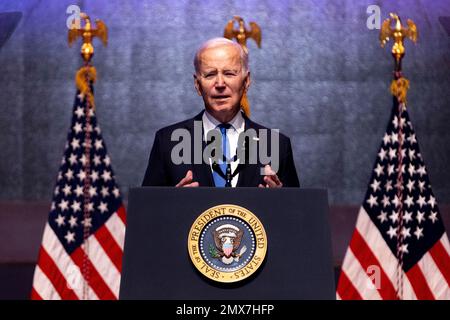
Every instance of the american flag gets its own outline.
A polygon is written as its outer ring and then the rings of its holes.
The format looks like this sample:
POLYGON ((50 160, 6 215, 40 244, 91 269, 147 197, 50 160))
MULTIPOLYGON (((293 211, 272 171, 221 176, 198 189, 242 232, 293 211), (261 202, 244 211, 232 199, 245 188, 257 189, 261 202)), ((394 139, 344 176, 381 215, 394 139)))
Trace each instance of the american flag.
POLYGON ((395 97, 392 114, 377 157, 368 189, 357 219, 356 226, 343 263, 337 289, 337 298, 345 300, 350 299, 450 299, 450 245, 430 183, 415 133, 404 103, 399 104, 395 97))
POLYGON ((75 98, 71 127, 68 134, 64 155, 58 175, 48 220, 45 227, 37 264, 34 275, 31 299, 117 299, 119 294, 126 214, 118 187, 116 183, 108 154, 93 108, 88 107, 88 99, 79 94, 75 98))

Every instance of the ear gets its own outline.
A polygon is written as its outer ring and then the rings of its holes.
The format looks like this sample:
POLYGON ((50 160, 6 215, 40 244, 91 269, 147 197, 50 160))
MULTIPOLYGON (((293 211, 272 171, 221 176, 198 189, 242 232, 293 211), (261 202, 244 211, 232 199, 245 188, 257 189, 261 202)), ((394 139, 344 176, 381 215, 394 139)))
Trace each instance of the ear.
POLYGON ((250 71, 248 71, 246 76, 244 80, 244 92, 247 92, 251 83, 250 71))
POLYGON ((202 96, 201 85, 199 80, 196 74, 193 74, 194 81, 194 85, 197 92, 199 96, 202 96))

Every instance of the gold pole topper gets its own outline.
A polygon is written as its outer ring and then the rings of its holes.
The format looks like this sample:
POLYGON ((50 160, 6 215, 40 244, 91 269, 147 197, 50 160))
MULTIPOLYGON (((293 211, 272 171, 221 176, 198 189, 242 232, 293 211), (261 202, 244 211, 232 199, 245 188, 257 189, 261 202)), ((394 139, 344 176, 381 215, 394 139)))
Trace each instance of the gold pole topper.
POLYGON ((81 13, 80 16, 85 22, 84 28, 74 28, 69 29, 68 36, 68 42, 70 47, 77 39, 77 38, 82 37, 83 43, 81 49, 81 56, 85 62, 89 62, 94 54, 94 48, 92 44, 92 41, 94 37, 100 38, 104 46, 106 46, 108 37, 107 28, 103 21, 96 19, 96 29, 92 29, 91 21, 89 17, 86 13, 81 13))
POLYGON ((253 38, 260 49, 261 47, 261 29, 257 23, 253 22, 249 22, 250 28, 246 30, 244 20, 239 16, 234 16, 233 19, 228 22, 225 28, 224 33, 224 37, 232 40, 234 37, 241 46, 242 46, 246 53, 248 53, 248 49, 246 45, 247 38, 253 38), (239 23, 238 24, 238 28, 234 29, 235 22, 239 23))
POLYGON ((80 37, 82 37, 81 55, 84 61, 84 65, 77 72, 75 78, 76 85, 82 95, 87 97, 89 105, 95 108, 95 103, 93 95, 90 88, 90 83, 95 83, 97 75, 95 67, 91 66, 90 62, 94 54, 94 48, 92 44, 93 38, 96 37, 100 38, 104 46, 106 46, 108 37, 107 28, 104 22, 96 18, 96 29, 92 28, 90 17, 85 13, 81 13, 80 16, 85 22, 84 28, 70 28, 68 34, 68 40, 69 48, 80 37))
POLYGON ((403 77, 401 72, 402 70, 401 62, 405 54, 404 40, 405 36, 415 43, 417 42, 418 32, 416 25, 411 19, 407 19, 408 28, 405 28, 402 24, 400 17, 396 14, 390 13, 390 18, 385 19, 382 25, 379 38, 381 47, 384 47, 388 41, 392 38, 394 42, 391 52, 395 60, 394 79, 391 85, 391 93, 398 98, 399 102, 402 103, 406 102, 406 94, 409 87, 409 81, 403 77), (395 24, 393 28, 391 26, 394 21, 395 24))
MULTIPOLYGON (((224 30, 224 37, 231 40, 232 40, 234 37, 248 55, 248 49, 246 43, 247 39, 251 38, 255 41, 258 47, 261 48, 261 40, 262 38, 261 33, 261 29, 257 23, 253 22, 249 23, 251 29, 246 29, 244 20, 239 16, 234 16, 227 24, 224 30), (237 29, 234 30, 235 23, 236 21, 238 25, 237 29)), ((248 118, 250 115, 250 107, 248 99, 245 92, 241 100, 241 107, 248 118)))

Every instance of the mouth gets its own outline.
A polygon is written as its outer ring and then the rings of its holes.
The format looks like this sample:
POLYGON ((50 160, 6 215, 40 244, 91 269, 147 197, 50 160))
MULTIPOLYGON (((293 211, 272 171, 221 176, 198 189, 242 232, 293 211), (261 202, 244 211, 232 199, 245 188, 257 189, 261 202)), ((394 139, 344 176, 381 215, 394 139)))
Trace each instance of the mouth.
POLYGON ((215 100, 225 100, 231 97, 228 95, 215 95, 211 97, 215 100))

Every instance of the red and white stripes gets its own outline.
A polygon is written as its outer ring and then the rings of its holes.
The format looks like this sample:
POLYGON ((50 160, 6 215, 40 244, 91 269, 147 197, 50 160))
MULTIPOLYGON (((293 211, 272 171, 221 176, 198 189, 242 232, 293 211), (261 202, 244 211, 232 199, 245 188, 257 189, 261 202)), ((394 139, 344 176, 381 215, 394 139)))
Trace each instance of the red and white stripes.
MULTIPOLYGON (((398 263, 396 258, 378 230, 363 207, 361 206, 355 230, 353 235, 343 263, 337 290, 337 298, 345 300, 350 299, 397 299, 396 290, 396 270, 398 263), (379 281, 378 285, 373 283, 372 273, 367 270, 377 270, 376 276, 379 281)), ((412 268, 404 274, 403 285, 403 299, 450 299, 450 271, 448 267, 450 263, 450 246, 446 233, 442 237, 426 255, 412 268)))
MULTIPOLYGON (((81 273, 84 253, 82 245, 69 256, 48 223, 45 228, 39 255, 39 260, 35 270, 31 298, 48 300, 63 299, 83 299, 83 284, 85 280, 81 273)), ((122 207, 117 211, 96 232, 87 239, 89 243, 88 261, 90 273, 88 279, 88 294, 87 299, 91 300, 102 299, 116 300, 119 296, 122 259, 125 230, 125 209, 122 207)))

